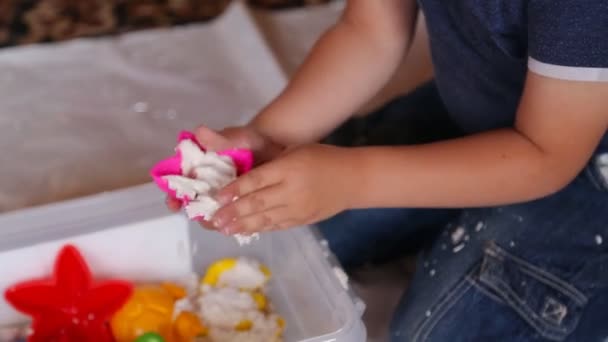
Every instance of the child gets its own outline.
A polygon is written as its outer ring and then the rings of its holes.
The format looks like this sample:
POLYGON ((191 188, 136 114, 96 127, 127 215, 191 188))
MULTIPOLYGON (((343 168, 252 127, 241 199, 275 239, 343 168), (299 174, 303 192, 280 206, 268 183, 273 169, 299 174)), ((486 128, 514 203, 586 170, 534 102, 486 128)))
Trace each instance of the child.
POLYGON ((324 35, 286 89, 248 125, 216 133, 203 127, 198 130, 199 139, 210 148, 243 147, 254 149, 261 164, 218 194, 223 207, 212 219, 214 228, 226 233, 267 231, 317 222, 344 266, 355 267, 365 262, 383 260, 430 241, 418 263, 416 274, 394 317, 391 329, 392 341, 600 341, 608 337, 608 241, 608 155, 608 139, 603 139, 608 125, 608 3, 604 0, 418 0, 426 16, 436 80, 393 102, 363 122, 368 146, 340 147, 316 143, 346 120, 387 82, 410 47, 418 5, 414 0, 351 0, 339 22, 324 35))

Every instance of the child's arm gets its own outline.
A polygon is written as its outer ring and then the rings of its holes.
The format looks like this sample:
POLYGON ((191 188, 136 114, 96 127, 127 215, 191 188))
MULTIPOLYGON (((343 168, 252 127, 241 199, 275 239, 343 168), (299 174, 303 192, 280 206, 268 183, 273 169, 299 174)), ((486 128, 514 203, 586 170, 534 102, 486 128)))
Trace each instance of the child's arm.
POLYGON ((262 111, 250 125, 262 135, 271 140, 285 146, 315 142, 322 138, 346 119, 375 94, 390 78, 400 63, 409 46, 414 29, 416 17, 416 2, 411 0, 384 0, 380 1, 358 0, 349 0, 342 17, 335 26, 326 32, 316 44, 311 53, 281 95, 262 111))
POLYGON ((413 35, 417 13, 416 0, 384 0, 380 1, 358 0, 349 0, 345 10, 338 22, 322 36, 283 92, 246 126, 232 127, 216 132, 204 126, 198 128, 195 133, 200 142, 212 151, 236 147, 251 149, 256 153, 256 161, 261 163, 274 158, 286 147, 318 141, 350 116, 380 90, 390 78, 407 52, 413 35))
MULTIPOLYGON (((256 153, 256 162, 264 162, 277 156, 285 147, 318 141, 350 116, 380 90, 396 70, 409 47, 414 30, 417 13, 416 0, 349 0, 341 19, 322 36, 283 92, 246 127, 233 127, 217 132, 203 126, 196 129, 197 138, 207 149, 220 150, 237 147, 250 149, 256 153)), ((179 209, 179 203, 169 198, 167 204, 173 210, 179 209)))
POLYGON ((458 139, 424 145, 396 147, 371 147, 348 149, 317 145, 309 145, 286 154, 280 158, 254 170, 226 188, 221 195, 224 203, 229 203, 234 196, 239 196, 238 200, 227 205, 218 212, 214 221, 217 226, 231 232, 282 228, 314 222, 348 208, 385 207, 460 207, 497 205, 531 200, 556 192, 570 182, 585 165, 608 127, 608 83, 564 81, 530 73, 518 112, 515 127, 487 132, 458 139))
POLYGON ((383 206, 432 207, 455 207, 486 206, 515 203, 540 198, 560 190, 576 176, 586 164, 608 127, 608 83, 577 82, 560 80, 529 73, 526 85, 514 128, 491 131, 459 139, 420 146, 393 148, 372 148, 353 151, 362 162, 362 168, 358 176, 366 181, 352 206, 357 207, 383 206), (389 161, 393 167, 387 168, 381 166, 389 161))

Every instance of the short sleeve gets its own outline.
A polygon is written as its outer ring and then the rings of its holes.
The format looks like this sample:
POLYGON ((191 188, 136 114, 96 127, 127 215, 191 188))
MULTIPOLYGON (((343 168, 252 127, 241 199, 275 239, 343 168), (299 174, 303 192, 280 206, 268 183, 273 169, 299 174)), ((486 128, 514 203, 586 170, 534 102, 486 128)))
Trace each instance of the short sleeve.
POLYGON ((595 81, 608 82, 608 0, 530 0, 528 4, 528 33, 529 69, 542 75, 555 78, 585 81, 595 81))

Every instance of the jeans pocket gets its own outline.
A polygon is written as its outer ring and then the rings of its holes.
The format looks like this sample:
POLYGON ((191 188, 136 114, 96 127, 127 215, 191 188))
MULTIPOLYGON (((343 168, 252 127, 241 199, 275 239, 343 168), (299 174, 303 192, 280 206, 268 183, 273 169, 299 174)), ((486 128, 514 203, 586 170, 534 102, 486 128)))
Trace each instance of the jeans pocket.
POLYGON ((558 341, 562 341, 575 329, 580 317, 587 302, 587 297, 572 285, 539 267, 517 257, 507 252, 494 243, 490 243, 485 249, 482 263, 479 271, 478 280, 479 285, 486 288, 510 307, 542 336, 547 339, 558 341))

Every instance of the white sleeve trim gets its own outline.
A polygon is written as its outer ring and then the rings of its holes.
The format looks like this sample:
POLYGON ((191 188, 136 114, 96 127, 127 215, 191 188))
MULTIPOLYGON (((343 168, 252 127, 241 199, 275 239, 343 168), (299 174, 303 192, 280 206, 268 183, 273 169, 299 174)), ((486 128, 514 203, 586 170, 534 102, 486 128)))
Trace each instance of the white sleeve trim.
POLYGON ((529 56, 528 61, 528 68, 535 73, 548 77, 553 78, 575 81, 606 82, 608 82, 608 68, 573 67, 550 64, 541 62, 529 56))

